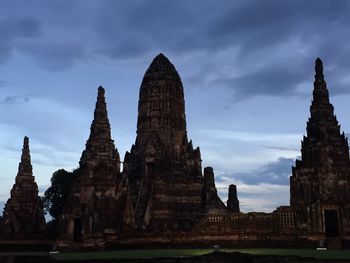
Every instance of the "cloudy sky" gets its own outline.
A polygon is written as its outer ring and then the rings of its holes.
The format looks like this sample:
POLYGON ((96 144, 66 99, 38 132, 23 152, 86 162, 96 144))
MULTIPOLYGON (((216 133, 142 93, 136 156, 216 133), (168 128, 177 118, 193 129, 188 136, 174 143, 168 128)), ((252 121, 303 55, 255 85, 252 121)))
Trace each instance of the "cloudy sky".
POLYGON ((289 204, 289 178, 294 161, 300 154, 300 141, 305 131, 313 85, 314 61, 317 56, 323 58, 326 78, 337 116, 345 132, 350 132, 350 113, 348 103, 350 96, 350 40, 349 1, 303 0, 286 1, 280 0, 253 1, 209 0, 152 0, 116 1, 108 0, 10 1, 0 0, 0 202, 6 201, 15 178, 20 158, 23 136, 29 136, 35 178, 42 192, 48 187, 51 174, 60 167, 69 170, 77 167, 80 156, 89 133, 98 85, 105 87, 113 138, 122 157, 135 140, 138 93, 143 74, 154 57, 162 51, 177 68, 184 84, 188 133, 196 146, 201 146, 203 166, 213 166, 220 196, 226 201, 228 183, 237 183, 242 211, 272 211, 276 206, 289 204))

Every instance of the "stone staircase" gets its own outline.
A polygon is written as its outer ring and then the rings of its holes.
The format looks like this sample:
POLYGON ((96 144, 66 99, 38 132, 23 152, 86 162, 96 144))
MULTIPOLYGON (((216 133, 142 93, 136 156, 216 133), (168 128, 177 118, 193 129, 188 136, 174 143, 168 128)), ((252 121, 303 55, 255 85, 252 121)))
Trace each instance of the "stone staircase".
POLYGON ((144 178, 144 179, 141 184, 140 191, 135 211, 135 219, 136 225, 141 228, 144 224, 144 219, 146 211, 149 201, 152 191, 152 181, 148 178, 144 178))

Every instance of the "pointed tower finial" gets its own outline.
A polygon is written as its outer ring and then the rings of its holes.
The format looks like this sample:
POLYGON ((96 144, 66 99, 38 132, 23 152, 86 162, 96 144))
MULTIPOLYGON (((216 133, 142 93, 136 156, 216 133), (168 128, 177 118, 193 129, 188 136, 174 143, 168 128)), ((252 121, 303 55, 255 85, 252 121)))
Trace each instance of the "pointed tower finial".
POLYGON ((107 139, 111 139, 110 134, 110 126, 108 118, 106 101, 105 100, 105 89, 101 86, 99 86, 98 89, 97 99, 94 112, 94 118, 92 123, 91 128, 90 138, 95 136, 99 137, 101 136, 107 139))
POLYGON ((101 86, 99 86, 98 89, 97 102, 105 102, 105 89, 101 86))
POLYGON ((321 59, 319 58, 317 58, 315 62, 315 79, 319 79, 323 80, 324 79, 323 70, 323 64, 321 59))
POLYGON ((22 154, 21 158, 21 162, 24 163, 30 163, 30 157, 29 142, 29 138, 26 136, 25 135, 23 142, 22 154))
POLYGON ((32 176, 32 169, 30 153, 29 144, 29 138, 26 136, 25 136, 23 141, 23 145, 21 158, 21 162, 19 163, 18 176, 22 176, 24 175, 28 176, 32 176))

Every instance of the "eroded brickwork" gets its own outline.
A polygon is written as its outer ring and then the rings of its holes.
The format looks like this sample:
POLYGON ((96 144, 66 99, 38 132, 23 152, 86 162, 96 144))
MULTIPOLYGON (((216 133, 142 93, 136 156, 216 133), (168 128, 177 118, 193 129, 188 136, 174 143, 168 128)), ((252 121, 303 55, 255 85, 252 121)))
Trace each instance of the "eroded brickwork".
POLYGON ((205 181, 202 174, 200 148, 193 148, 192 141, 188 141, 186 127, 184 94, 183 87, 180 77, 173 65, 163 54, 159 54, 150 65, 145 74, 141 85, 138 110, 137 137, 135 142, 130 151, 126 153, 124 161, 124 176, 128 178, 130 198, 134 213, 129 221, 134 223, 137 228, 151 231, 182 230, 189 230, 200 220, 207 206, 206 201, 211 202, 211 206, 215 205, 222 210, 226 209, 210 185, 205 187, 205 181))
POLYGON ((33 176, 29 145, 29 137, 24 137, 23 149, 22 150, 21 162, 19 163, 18 172, 15 183, 12 188, 10 197, 5 205, 3 215, 3 234, 4 238, 13 239, 20 239, 20 240, 44 238, 45 236, 46 225, 43 210, 43 205, 38 195, 38 187, 33 176))
POLYGON ((106 240, 114 240, 117 236, 118 224, 120 220, 120 214, 117 204, 118 194, 118 190, 121 179, 120 172, 120 160, 118 152, 112 140, 105 99, 105 88, 99 87, 93 122, 91 124, 89 140, 87 140, 85 149, 82 154, 79 165, 79 175, 73 184, 70 197, 65 205, 63 214, 60 219, 61 234, 60 238, 69 240, 90 242, 103 242, 106 240))
POLYGON ((313 234, 325 235, 329 226, 341 236, 346 236, 350 234, 349 216, 350 202, 350 173, 349 150, 348 142, 343 131, 341 132, 339 124, 335 115, 333 106, 329 100, 329 95, 323 72, 323 66, 322 61, 318 58, 315 64, 315 77, 312 103, 310 107, 310 111, 311 115, 307 123, 307 135, 302 139, 301 160, 297 160, 293 172, 290 182, 291 199, 290 200, 291 206, 295 208, 297 212, 297 227, 313 234), (325 221, 329 220, 329 224, 325 221))

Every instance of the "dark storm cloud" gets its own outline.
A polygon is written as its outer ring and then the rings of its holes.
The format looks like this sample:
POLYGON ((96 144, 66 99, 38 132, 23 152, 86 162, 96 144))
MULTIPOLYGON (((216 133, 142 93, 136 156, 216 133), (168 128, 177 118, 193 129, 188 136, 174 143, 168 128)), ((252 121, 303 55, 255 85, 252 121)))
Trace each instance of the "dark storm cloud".
POLYGON ((281 96, 290 95, 296 95, 295 91, 296 85, 306 80, 307 80, 308 76, 307 72, 280 67, 270 67, 251 73, 236 78, 226 79, 217 79, 215 82, 219 83, 231 88, 234 92, 234 100, 240 100, 253 95, 281 96))
POLYGON ((17 19, 13 18, 8 18, 0 20, 0 63, 5 61, 11 57, 11 53, 17 42, 15 41, 20 41, 24 39, 28 39, 37 38, 41 33, 39 20, 32 17, 22 17, 17 19))
POLYGON ((277 161, 269 163, 262 167, 257 170, 254 170, 250 172, 238 174, 230 175, 220 175, 215 177, 216 182, 218 183, 226 181, 228 177, 243 182, 247 184, 251 184, 253 185, 261 183, 268 183, 282 185, 289 185, 289 177, 292 171, 292 167, 295 163, 295 159, 289 158, 280 157, 277 161))
POLYGON ((124 1, 106 1, 102 2, 98 10, 99 14, 96 21, 96 35, 99 40, 97 50, 110 57, 121 58, 140 56, 150 53, 154 54, 165 50, 174 53, 183 50, 192 50, 193 43, 184 43, 185 39, 194 34, 195 31, 200 34, 206 24, 206 20, 204 16, 207 4, 203 3, 202 8, 198 8, 198 1, 170 1, 153 0, 149 1, 136 1, 127 3, 124 1))
POLYGON ((30 98, 29 96, 6 96, 2 101, 3 104, 7 104, 10 105, 14 104, 25 103, 29 102, 30 98))
POLYGON ((57 71, 63 70, 69 68, 75 64, 79 59, 85 57, 85 46, 78 43, 70 43, 67 41, 62 41, 59 40, 55 41, 49 41, 40 43, 28 44, 22 47, 22 50, 24 50, 34 58, 38 63, 38 64, 51 71, 57 71))
MULTIPOLYGON (((224 43, 235 43, 241 46, 243 53, 249 51, 265 46, 271 46, 277 43, 280 43, 293 37, 300 37, 305 40, 309 39, 313 36, 323 36, 326 40, 327 29, 344 26, 344 23, 348 23, 348 14, 349 2, 344 0, 337 1, 335 5, 333 1, 319 1, 315 0, 307 1, 288 1, 270 0, 262 2, 249 0, 238 6, 224 10, 210 30, 210 35, 214 38, 224 39, 224 43)), ((321 48, 316 46, 314 48, 321 48)))
POLYGON ((298 148, 284 147, 280 146, 276 146, 260 145, 263 147, 267 149, 277 150, 284 151, 299 151, 299 149, 298 148))
POLYGON ((234 100, 240 100, 259 95, 280 96, 300 95, 297 91, 297 86, 305 81, 312 82, 312 72, 313 60, 318 56, 325 58, 326 66, 330 66, 332 69, 327 79, 333 86, 332 95, 350 92, 349 84, 342 81, 345 72, 350 70, 349 58, 350 52, 348 31, 349 25, 348 12, 350 3, 346 1, 339 1, 335 6, 333 1, 267 1, 263 3, 256 1, 246 1, 240 5, 224 10, 211 25, 208 30, 208 41, 204 41, 210 48, 226 48, 231 45, 239 48, 237 59, 243 63, 252 65, 276 57, 274 62, 257 71, 247 72, 237 77, 224 77, 220 75, 213 81, 209 83, 197 82, 200 86, 220 84, 233 90, 234 100), (280 51, 278 47, 291 45, 293 41, 299 43, 299 46, 294 46, 280 51))
MULTIPOLYGON (((30 3, 23 1, 18 15, 0 21, 0 62, 8 59, 14 47, 31 56, 40 65, 49 70, 64 70, 80 63, 85 63, 86 59, 97 56, 114 60, 123 60, 144 59, 160 52, 176 56, 190 56, 201 51, 207 56, 202 62, 201 76, 192 76, 198 86, 222 86, 230 89, 236 101, 260 95, 272 96, 299 95, 297 91, 298 84, 312 80, 312 61, 318 56, 323 57, 331 69, 329 81, 335 85, 334 94, 348 93, 350 89, 347 81, 343 81, 345 73, 350 69, 349 24, 348 13, 350 1, 288 1, 270 0, 262 2, 250 0, 237 3, 233 1, 185 1, 143 0, 127 1, 69 1, 63 0, 58 3, 38 0, 30 3), (228 66, 253 65, 257 62, 268 61, 264 67, 256 68, 247 67, 239 74, 220 74, 212 69, 213 78, 209 81, 204 79, 203 73, 213 61, 218 52, 229 52, 231 47, 236 47, 239 51, 237 56, 231 61, 224 56, 216 59, 216 65, 220 68, 228 66), (278 48, 282 46, 286 46, 282 51, 278 48), (34 13, 36 18, 31 17, 34 13)), ((9 8, 4 7, 0 13, 5 15, 13 13, 18 4, 10 4, 9 8)))

